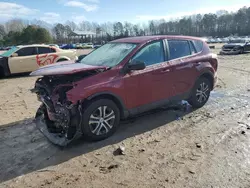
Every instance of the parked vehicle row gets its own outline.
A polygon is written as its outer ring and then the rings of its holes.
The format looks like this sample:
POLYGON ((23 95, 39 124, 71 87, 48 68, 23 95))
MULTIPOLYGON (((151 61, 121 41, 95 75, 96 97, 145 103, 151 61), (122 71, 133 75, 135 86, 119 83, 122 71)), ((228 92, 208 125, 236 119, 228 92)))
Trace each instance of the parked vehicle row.
MULTIPOLYGON (((49 46, 57 48, 66 49, 96 49, 100 47, 101 45, 101 44, 85 43, 77 43, 75 44, 64 44, 60 45, 56 44, 48 44, 49 46)), ((1 48, 0 46, 0 50, 6 51, 12 48, 13 47, 15 46, 10 46, 4 47, 3 45, 1 48)))
POLYGON ((5 51, 6 51, 12 48, 13 47, 15 46, 6 46, 4 47, 3 45, 1 48, 0 46, 0 50, 5 51))
POLYGON ((240 40, 246 40, 250 38, 250 37, 246 36, 242 37, 232 37, 216 38, 209 38, 211 37, 207 38, 204 38, 204 39, 208 44, 219 43, 230 43, 231 41, 240 40))
POLYGON ((207 39, 207 41, 208 44, 219 43, 225 43, 229 42, 229 38, 211 38, 207 39))
POLYGON ((100 44, 86 43, 77 43, 75 44, 64 44, 59 47, 62 49, 95 49, 100 47, 101 46, 100 44))
POLYGON ((199 38, 180 36, 144 36, 119 39, 108 43, 95 50, 81 59, 80 63, 60 63, 43 67, 31 73, 32 76, 41 76, 36 82, 32 92, 36 93, 38 99, 42 104, 36 114, 35 122, 40 131, 53 143, 60 146, 65 146, 75 139, 82 135, 87 139, 95 141, 104 139, 112 135, 118 127, 120 120, 162 106, 171 104, 181 100, 186 100, 195 108, 200 108, 206 103, 217 79, 217 70, 218 64, 216 55, 211 53, 207 44, 199 38))

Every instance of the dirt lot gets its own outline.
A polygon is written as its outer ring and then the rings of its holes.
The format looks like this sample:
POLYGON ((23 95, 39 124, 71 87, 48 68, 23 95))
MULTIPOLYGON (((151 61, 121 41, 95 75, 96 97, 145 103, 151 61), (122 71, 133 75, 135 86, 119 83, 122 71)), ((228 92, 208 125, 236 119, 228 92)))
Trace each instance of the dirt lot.
MULTIPOLYGON (((62 150, 50 144, 36 129, 33 121, 33 117, 39 104, 36 100, 36 96, 30 93, 28 89, 32 88, 35 79, 27 76, 9 78, 0 80, 0 152, 0 187, 70 187, 74 188, 79 187, 139 187, 143 188, 147 187, 208 188, 250 188, 250 182, 250 58, 250 54, 233 56, 219 56, 219 81, 207 105, 196 111, 192 110, 187 113, 177 109, 159 110, 153 111, 143 116, 123 122, 115 135, 105 141, 94 143, 87 143, 81 140, 70 147, 62 150), (120 146, 125 146, 125 155, 113 155, 114 150, 120 146), (176 116, 180 116, 183 118, 176 121, 176 116)), ((219 49, 213 50, 217 53, 219 49)))

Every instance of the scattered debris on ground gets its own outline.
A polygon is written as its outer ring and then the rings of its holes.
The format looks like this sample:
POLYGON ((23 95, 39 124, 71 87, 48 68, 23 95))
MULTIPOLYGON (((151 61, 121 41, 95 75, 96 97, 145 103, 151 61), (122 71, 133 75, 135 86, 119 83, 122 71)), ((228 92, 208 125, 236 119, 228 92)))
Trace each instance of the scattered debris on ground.
POLYGON ((119 165, 117 164, 113 164, 115 165, 111 165, 107 167, 100 166, 102 167, 98 168, 100 169, 100 173, 107 173, 112 172, 110 171, 119 167, 119 165))
POLYGON ((123 146, 119 146, 113 153, 115 156, 120 155, 125 155, 125 147, 123 146))
POLYGON ((196 142, 196 147, 199 148, 201 148, 201 145, 197 143, 196 142))

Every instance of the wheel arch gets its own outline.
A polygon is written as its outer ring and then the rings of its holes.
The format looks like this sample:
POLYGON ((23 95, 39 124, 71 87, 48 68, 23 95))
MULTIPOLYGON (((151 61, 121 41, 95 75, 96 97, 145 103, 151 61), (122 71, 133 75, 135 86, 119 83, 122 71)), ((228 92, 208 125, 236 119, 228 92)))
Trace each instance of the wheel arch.
POLYGON ((211 83, 212 84, 212 88, 214 88, 214 74, 210 71, 206 71, 201 74, 200 75, 196 80, 196 81, 203 77, 207 78, 211 83))
POLYGON ((87 99, 83 101, 82 105, 84 106, 90 103, 91 101, 101 99, 109 99, 111 100, 116 104, 120 111, 121 118, 123 119, 127 117, 128 117, 129 114, 122 99, 117 95, 113 93, 109 92, 99 92, 101 93, 97 93, 88 97, 87 99))
POLYGON ((59 57, 58 58, 56 62, 65 61, 69 61, 71 59, 65 56, 61 56, 59 57))

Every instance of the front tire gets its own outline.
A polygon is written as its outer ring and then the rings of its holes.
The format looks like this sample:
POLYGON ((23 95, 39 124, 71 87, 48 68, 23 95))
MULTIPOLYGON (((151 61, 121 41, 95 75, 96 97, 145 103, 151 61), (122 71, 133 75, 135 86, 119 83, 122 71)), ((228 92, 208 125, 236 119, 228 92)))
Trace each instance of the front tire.
POLYGON ((209 98, 211 90, 212 90, 212 84, 207 78, 203 77, 200 77, 195 84, 194 88, 193 88, 191 96, 189 100, 187 101, 195 108, 200 108, 205 105, 209 98))
POLYGON ((88 140, 93 141, 97 141, 105 139, 112 135, 116 130, 119 124, 120 120, 120 111, 116 104, 112 101, 108 99, 100 99, 92 102, 87 106, 83 112, 82 128, 83 136, 88 140))
POLYGON ((244 52, 244 48, 241 48, 240 50, 240 54, 243 54, 244 52))

